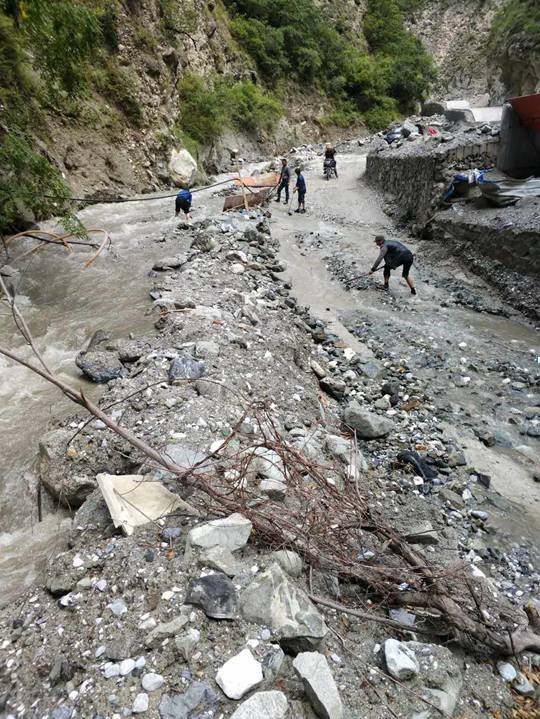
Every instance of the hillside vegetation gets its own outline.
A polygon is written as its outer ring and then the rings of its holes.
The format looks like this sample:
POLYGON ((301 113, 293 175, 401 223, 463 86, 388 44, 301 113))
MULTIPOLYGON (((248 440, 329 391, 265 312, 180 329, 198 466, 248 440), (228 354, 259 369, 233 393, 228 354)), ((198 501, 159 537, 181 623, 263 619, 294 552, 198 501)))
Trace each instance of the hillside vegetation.
POLYGON ((540 89, 540 3, 536 0, 506 0, 495 16, 492 25, 490 39, 490 49, 493 53, 496 62, 502 73, 503 83, 509 94, 519 95, 533 93, 540 89))
POLYGON ((225 0, 224 4, 191 0, 0 0, 0 97, 2 120, 0 127, 0 233, 16 229, 22 223, 63 211, 69 192, 65 180, 69 166, 49 152, 49 140, 61 145, 61 132, 101 137, 106 144, 117 145, 119 136, 140 139, 148 153, 167 155, 172 141, 181 142, 196 154, 214 143, 227 128, 257 138, 260 133, 269 136, 295 99, 308 95, 320 97, 325 110, 312 120, 322 127, 345 127, 363 122, 371 129, 379 129, 401 114, 408 113, 427 93, 434 67, 422 44, 405 29, 402 0, 368 0, 361 35, 352 33, 344 22, 331 19, 311 0, 225 0))

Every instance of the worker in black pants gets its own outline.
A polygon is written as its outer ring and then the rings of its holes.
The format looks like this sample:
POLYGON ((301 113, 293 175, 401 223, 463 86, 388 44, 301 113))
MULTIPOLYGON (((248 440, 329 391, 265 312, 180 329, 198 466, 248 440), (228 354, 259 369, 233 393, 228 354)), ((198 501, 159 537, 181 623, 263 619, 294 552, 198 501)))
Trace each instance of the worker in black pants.
POLYGON ((284 204, 289 204, 289 187, 291 175, 289 166, 286 158, 283 158, 279 181, 278 185, 277 192, 276 202, 280 202, 281 194, 282 190, 286 191, 285 192, 285 199, 284 204))
POLYGON ((384 259, 384 269, 383 273, 384 279, 384 289, 388 292, 390 275, 392 269, 396 269, 401 266, 403 267, 402 274, 410 289, 412 295, 417 295, 416 290, 409 274, 414 258, 413 253, 404 245, 398 241, 392 240, 387 241, 382 235, 375 236, 375 242, 379 248, 379 255, 371 269, 370 274, 374 274, 384 259))

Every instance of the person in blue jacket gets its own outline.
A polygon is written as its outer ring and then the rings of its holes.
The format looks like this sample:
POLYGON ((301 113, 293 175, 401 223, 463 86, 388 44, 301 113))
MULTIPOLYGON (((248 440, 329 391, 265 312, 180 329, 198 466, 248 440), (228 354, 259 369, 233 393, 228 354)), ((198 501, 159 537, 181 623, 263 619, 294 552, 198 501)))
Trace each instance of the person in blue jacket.
POLYGON ((177 194, 175 203, 176 215, 177 217, 182 209, 187 220, 191 220, 191 216, 190 212, 192 203, 192 193, 187 189, 181 189, 177 194))
POLYGON ((297 178, 296 185, 292 193, 298 192, 298 208, 294 211, 297 213, 305 213, 305 206, 306 184, 305 179, 302 173, 300 168, 296 168, 295 171, 297 178))

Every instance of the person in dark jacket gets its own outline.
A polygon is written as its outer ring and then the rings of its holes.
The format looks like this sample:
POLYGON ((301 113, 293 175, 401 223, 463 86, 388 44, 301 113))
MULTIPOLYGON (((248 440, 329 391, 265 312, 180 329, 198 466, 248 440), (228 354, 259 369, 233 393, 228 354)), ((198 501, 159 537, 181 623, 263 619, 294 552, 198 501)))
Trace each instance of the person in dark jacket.
POLYGON ((298 192, 298 208, 294 211, 297 213, 305 213, 305 206, 306 184, 305 179, 302 173, 300 168, 296 168, 295 171, 297 178, 296 185, 293 192, 294 193, 298 192))
POLYGON ((332 144, 326 142, 325 150, 324 159, 331 161, 334 168, 336 178, 338 178, 337 163, 335 158, 336 154, 336 151, 332 144))
POLYGON ((285 193, 285 199, 284 204, 289 204, 289 186, 291 177, 290 168, 288 165, 287 159, 283 157, 279 181, 278 185, 277 192, 276 202, 280 202, 281 194, 283 189, 285 193))
POLYGON ((187 220, 191 220, 191 216, 190 212, 192 203, 192 193, 187 189, 181 189, 177 194, 175 204, 176 216, 178 216, 181 210, 183 211, 187 220))
POLYGON ((417 295, 416 290, 412 281, 409 276, 409 273, 414 260, 412 252, 404 245, 398 241, 392 240, 387 240, 381 235, 375 236, 375 242, 379 248, 379 254, 369 274, 373 274, 384 260, 384 269, 383 273, 384 279, 384 289, 388 291, 391 270, 403 266, 402 275, 409 287, 412 295, 417 295))

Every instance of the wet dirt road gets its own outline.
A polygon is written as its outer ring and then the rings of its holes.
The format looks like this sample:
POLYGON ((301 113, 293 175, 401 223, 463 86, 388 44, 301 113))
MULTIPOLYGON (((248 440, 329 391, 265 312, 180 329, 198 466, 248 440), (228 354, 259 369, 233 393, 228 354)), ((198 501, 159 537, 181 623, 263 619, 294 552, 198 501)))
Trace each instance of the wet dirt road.
POLYGON ((369 355, 369 347, 348 331, 360 320, 370 328, 367 337, 376 337, 393 358, 405 357, 416 374, 428 381, 438 407, 445 410, 446 418, 440 426, 463 447, 468 463, 491 477, 492 487, 507 499, 498 524, 510 534, 536 540, 540 539, 540 484, 533 480, 540 470, 539 439, 523 433, 523 426, 538 427, 538 395, 515 376, 537 373, 540 350, 540 335, 534 327, 514 311, 509 318, 476 312, 455 304, 453 294, 446 287, 448 276, 484 300, 485 305, 501 304, 487 285, 456 262, 437 260, 437 249, 400 234, 383 210, 381 199, 364 181, 365 155, 344 155, 339 158, 340 179, 328 182, 322 177, 320 157, 306 161, 307 213, 288 215, 286 206, 273 203, 272 231, 281 242, 281 255, 287 264, 287 274, 299 303, 310 307, 314 315, 329 323, 329 329, 355 350, 369 355), (390 295, 381 291, 382 272, 353 284, 359 288, 348 291, 338 277, 366 273, 378 255, 373 236, 380 233, 406 243, 416 255, 412 273, 419 294, 414 298, 398 271, 392 274, 390 295), (496 444, 490 448, 476 437, 475 430, 495 436, 496 444), (526 421, 524 413, 528 408, 531 419, 526 421))

